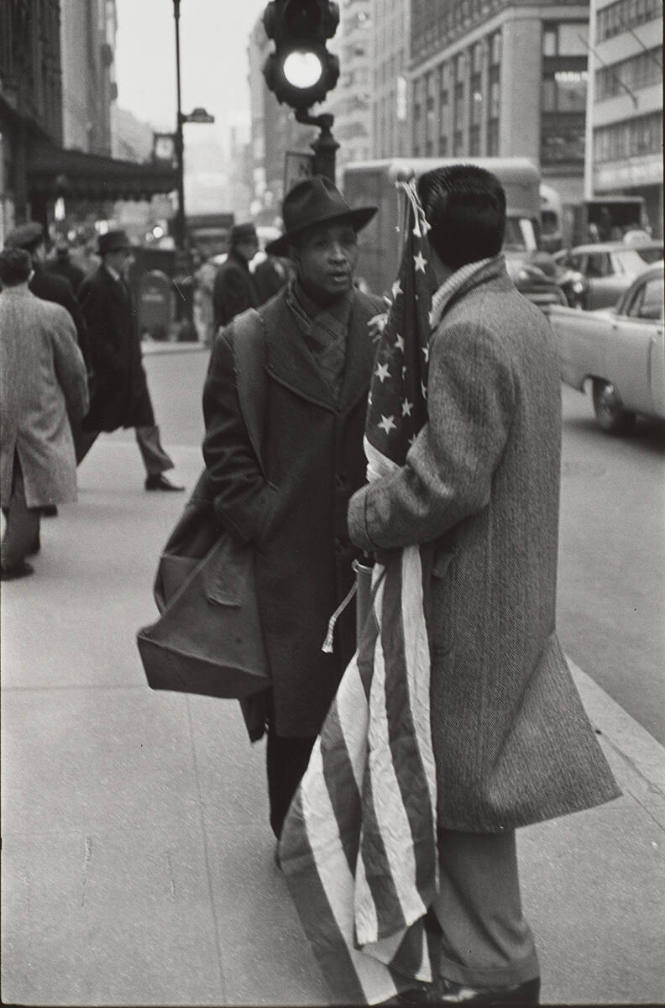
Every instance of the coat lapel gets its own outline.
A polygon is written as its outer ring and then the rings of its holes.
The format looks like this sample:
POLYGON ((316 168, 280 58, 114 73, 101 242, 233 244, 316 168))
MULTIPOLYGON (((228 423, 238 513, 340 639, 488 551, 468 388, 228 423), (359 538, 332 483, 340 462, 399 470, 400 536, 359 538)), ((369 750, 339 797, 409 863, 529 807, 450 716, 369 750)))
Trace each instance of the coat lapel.
POLYGON ((360 399, 368 395, 369 383, 376 347, 369 335, 367 325, 369 321, 381 309, 355 293, 350 317, 344 378, 339 405, 339 413, 348 413, 360 399))

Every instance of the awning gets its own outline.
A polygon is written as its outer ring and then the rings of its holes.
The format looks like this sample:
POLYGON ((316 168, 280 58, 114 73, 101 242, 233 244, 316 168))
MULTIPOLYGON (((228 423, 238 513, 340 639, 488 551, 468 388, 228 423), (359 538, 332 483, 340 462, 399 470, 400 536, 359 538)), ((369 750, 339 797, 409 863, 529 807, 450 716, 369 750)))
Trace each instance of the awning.
POLYGON ((59 197, 92 200, 137 200, 150 199, 153 195, 169 193, 177 188, 177 173, 175 168, 167 163, 139 163, 46 145, 40 145, 33 148, 28 157, 28 187, 32 194, 54 198, 59 197))

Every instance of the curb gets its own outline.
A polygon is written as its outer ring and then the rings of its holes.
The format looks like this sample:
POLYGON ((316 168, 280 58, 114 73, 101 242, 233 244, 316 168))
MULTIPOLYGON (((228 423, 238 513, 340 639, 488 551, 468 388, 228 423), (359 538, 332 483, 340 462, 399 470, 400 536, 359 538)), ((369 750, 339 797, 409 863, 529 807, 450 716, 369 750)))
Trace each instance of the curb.
POLYGON ((665 748, 585 673, 568 658, 569 667, 587 713, 595 729, 610 751, 607 755, 615 765, 614 769, 624 790, 629 792, 661 828, 665 829, 665 748))

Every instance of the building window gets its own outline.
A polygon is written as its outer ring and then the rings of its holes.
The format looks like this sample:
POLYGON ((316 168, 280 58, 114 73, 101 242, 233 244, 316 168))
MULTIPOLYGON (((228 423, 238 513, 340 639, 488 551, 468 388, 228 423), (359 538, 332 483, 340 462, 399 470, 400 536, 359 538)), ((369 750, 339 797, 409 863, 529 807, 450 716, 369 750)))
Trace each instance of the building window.
POLYGON ((439 139, 439 150, 438 152, 439 156, 446 157, 448 156, 448 136, 442 135, 439 139))
POLYGON ((544 77, 542 84, 542 111, 581 112, 585 111, 587 90, 587 70, 556 70, 544 77))
POLYGON ((480 125, 473 125, 470 130, 469 145, 469 154, 472 156, 479 156, 481 152, 480 149, 480 125))
POLYGON ((588 52, 588 24, 584 22, 563 23, 554 24, 543 23, 542 50, 544 57, 580 57, 587 58, 588 52))
POLYGON ((627 121, 599 128, 594 131, 594 157, 597 162, 603 162, 624 160, 633 156, 660 155, 662 146, 662 116, 659 111, 627 121))
POLYGON ((490 62, 492 66, 497 66, 501 63, 502 53, 502 36, 500 31, 493 34, 490 39, 490 62))
POLYGON ((600 10, 597 16, 597 36, 599 42, 628 31, 640 25, 656 19, 662 17, 662 0, 620 0, 600 10))
POLYGON ((499 124, 498 120, 492 120, 488 123, 487 134, 487 156, 499 156, 499 124))
POLYGON ((634 56, 610 66, 603 67, 596 72, 596 79, 595 98, 600 101, 617 96, 630 90, 637 90, 662 83, 662 65, 660 65, 660 48, 654 48, 646 52, 641 52, 634 56))
POLYGON ((563 162, 581 164, 584 160, 585 128, 585 113, 565 114, 554 112, 544 112, 541 118, 541 163, 546 164, 559 164, 563 162))

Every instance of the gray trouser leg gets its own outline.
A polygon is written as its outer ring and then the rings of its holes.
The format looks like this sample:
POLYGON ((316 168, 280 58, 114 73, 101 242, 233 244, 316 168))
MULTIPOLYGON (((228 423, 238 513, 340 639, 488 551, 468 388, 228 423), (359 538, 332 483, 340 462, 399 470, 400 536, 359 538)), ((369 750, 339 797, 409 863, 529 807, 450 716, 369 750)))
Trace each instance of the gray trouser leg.
POLYGON ((6 526, 2 541, 2 551, 1 562, 3 570, 9 571, 22 563, 34 544, 40 529, 40 513, 38 509, 32 509, 27 507, 25 496, 22 474, 17 460, 15 467, 11 499, 6 515, 6 526))
POLYGON ((174 467, 174 463, 161 445, 158 425, 135 427, 136 440, 142 456, 146 471, 148 475, 157 475, 174 467))
POLYGON ((522 913, 514 830, 499 834, 470 834, 439 830, 440 888, 433 907, 442 929, 440 975, 450 980, 476 988, 510 988, 536 978, 540 973, 533 935, 522 913))

